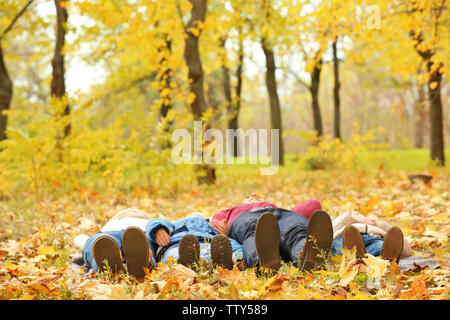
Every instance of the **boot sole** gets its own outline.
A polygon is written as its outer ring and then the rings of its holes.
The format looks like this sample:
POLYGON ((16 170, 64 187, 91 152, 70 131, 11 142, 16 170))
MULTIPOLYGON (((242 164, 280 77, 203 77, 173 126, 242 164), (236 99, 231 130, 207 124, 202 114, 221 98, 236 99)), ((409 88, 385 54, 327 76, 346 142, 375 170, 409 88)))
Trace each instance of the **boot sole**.
POLYGON ((308 225, 307 234, 307 238, 303 249, 304 253, 302 253, 303 261, 300 261, 300 265, 302 269, 309 270, 313 269, 325 263, 325 256, 327 256, 330 250, 333 239, 333 230, 331 218, 329 216, 324 210, 316 210, 311 217, 308 225))
POLYGON ((113 274, 117 274, 125 271, 124 265, 123 265, 120 253, 120 249, 116 242, 110 237, 106 235, 102 235, 95 240, 93 244, 93 254, 99 270, 101 272, 105 272, 107 269, 104 260, 107 260, 110 270, 113 274))
POLYGON ((384 238, 382 253, 382 258, 388 260, 392 260, 396 259, 398 263, 403 247, 403 238, 404 240, 403 234, 400 228, 396 227, 391 227, 384 238))
POLYGON ((280 231, 277 219, 272 213, 268 212, 262 214, 258 220, 255 231, 255 242, 256 250, 258 255, 260 267, 268 268, 274 270, 278 270, 281 265, 281 261, 279 249, 281 239, 280 236, 280 231))
POLYGON ((122 236, 122 243, 128 271, 129 274, 139 279, 145 277, 145 273, 144 268, 149 268, 149 245, 148 240, 144 232, 140 229, 136 227, 128 227, 124 232, 122 236))
POLYGON ((352 225, 348 225, 344 230, 343 235, 343 243, 345 248, 350 250, 354 247, 356 247, 356 256, 360 258, 360 257, 364 257, 365 253, 365 245, 362 237, 358 229, 352 225))
POLYGON ((227 236, 221 235, 215 235, 211 241, 211 258, 213 265, 217 265, 225 269, 232 270, 233 266, 232 253, 233 255, 232 247, 230 241, 227 236))
POLYGON ((199 262, 200 252, 200 245, 197 237, 191 234, 186 234, 181 238, 179 245, 179 258, 178 262, 183 265, 187 267, 192 268, 194 264, 199 262))

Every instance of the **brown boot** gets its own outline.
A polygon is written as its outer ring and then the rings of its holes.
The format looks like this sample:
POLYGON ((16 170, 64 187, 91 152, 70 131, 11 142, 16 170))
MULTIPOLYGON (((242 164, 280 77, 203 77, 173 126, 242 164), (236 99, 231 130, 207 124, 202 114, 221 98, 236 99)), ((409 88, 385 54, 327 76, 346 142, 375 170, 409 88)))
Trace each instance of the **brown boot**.
POLYGON ((129 274, 139 279, 145 277, 145 273, 144 268, 149 268, 149 245, 148 240, 144 232, 140 228, 136 227, 128 227, 124 232, 122 236, 122 243, 128 271, 129 274))
POLYGON ((389 229, 384 239, 382 253, 382 258, 388 260, 392 260, 396 259, 397 262, 399 262, 400 257, 403 247, 403 234, 400 228, 394 226, 389 229))
POLYGON ((224 269, 233 270, 233 265, 232 255, 233 253, 231 243, 227 236, 219 234, 213 237, 211 241, 211 259, 213 265, 218 265, 224 269))
POLYGON ((98 272, 105 272, 108 266, 113 274, 117 274, 125 271, 119 246, 117 244, 110 236, 106 235, 102 235, 95 240, 93 244, 93 255, 98 267, 98 272), (106 259, 107 265, 105 262, 106 259))
POLYGON ((351 249, 356 246, 356 256, 359 258, 364 257, 365 253, 366 253, 365 246, 363 239, 358 229, 352 225, 347 225, 349 226, 346 226, 343 232, 343 243, 345 248, 347 249, 351 249))
POLYGON ((325 211, 321 210, 316 210, 311 217, 308 226, 307 233, 307 237, 299 258, 299 266, 301 269, 310 270, 318 267, 324 264, 326 256, 328 256, 333 239, 333 229, 331 219, 325 211))
POLYGON ((265 212, 267 213, 262 214, 258 220, 255 231, 255 244, 258 257, 259 261, 259 266, 277 271, 281 265, 281 261, 279 249, 281 239, 280 235, 280 231, 278 221, 274 215, 269 212, 265 212))
POLYGON ((186 234, 181 238, 179 245, 179 258, 178 262, 183 265, 189 268, 193 268, 196 263, 198 265, 200 257, 200 245, 199 241, 195 235, 191 234, 186 234))

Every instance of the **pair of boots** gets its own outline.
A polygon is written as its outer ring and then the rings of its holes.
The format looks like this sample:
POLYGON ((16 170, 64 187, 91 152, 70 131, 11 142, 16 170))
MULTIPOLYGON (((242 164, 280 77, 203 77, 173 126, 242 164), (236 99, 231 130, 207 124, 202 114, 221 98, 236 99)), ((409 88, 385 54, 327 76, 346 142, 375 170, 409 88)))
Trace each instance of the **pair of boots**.
MULTIPOLYGON (((211 260, 213 266, 219 266, 225 269, 231 270, 234 264, 232 258, 233 251, 231 243, 227 236, 220 234, 213 236, 210 244, 211 260)), ((200 259, 200 243, 197 237, 192 234, 186 234, 181 239, 179 245, 179 258, 178 262, 186 267, 193 268, 197 265, 198 266, 200 259)))
POLYGON ((149 248, 149 244, 146 235, 140 228, 134 227, 129 227, 122 233, 122 243, 125 259, 122 256, 120 248, 114 240, 109 235, 103 235, 97 238, 93 244, 93 255, 98 267, 98 271, 105 272, 108 268, 114 274, 125 273, 125 267, 123 263, 126 261, 127 269, 128 273, 138 279, 145 277, 145 272, 144 268, 152 269, 152 265, 151 260, 152 254, 149 248))
MULTIPOLYGON (((309 221, 306 240, 297 261, 297 265, 300 269, 309 270, 322 266, 325 262, 331 247, 333 239, 333 230, 331 218, 324 210, 317 210, 312 215, 309 221)), ((267 268, 277 271, 281 265, 280 248, 279 250, 281 239, 280 234, 280 230, 277 219, 272 213, 268 212, 261 215, 257 223, 255 231, 255 244, 259 262, 259 267, 267 268)))
MULTIPOLYGON (((151 260, 152 256, 146 235, 142 230, 136 227, 129 227, 124 232, 122 236, 122 242, 125 259, 123 258, 119 247, 115 241, 108 235, 103 235, 97 238, 93 244, 93 254, 99 270, 104 272, 109 268, 112 273, 117 274, 121 272, 125 274, 125 268, 123 263, 126 259, 127 270, 129 274, 139 279, 145 277, 145 268, 152 270, 152 265, 151 260), (106 259, 107 264, 103 263, 106 259)), ((223 268, 231 270, 233 268, 232 251, 232 247, 228 237, 221 235, 217 235, 212 238, 211 245, 211 258, 213 265, 218 265, 223 268)), ((179 248, 179 263, 185 266, 192 268, 196 263, 198 264, 200 256, 200 243, 196 236, 187 233, 180 241, 179 248)))
MULTIPOLYGON (((400 256, 403 249, 404 239, 403 234, 400 228, 394 226, 389 229, 386 234, 384 238, 382 250, 382 258, 389 261, 395 260, 399 263, 400 256)), ((344 229, 343 236, 343 243, 345 248, 350 249, 356 246, 356 256, 359 258, 364 257, 366 253, 365 246, 363 239, 359 231, 355 226, 349 225, 344 229)))

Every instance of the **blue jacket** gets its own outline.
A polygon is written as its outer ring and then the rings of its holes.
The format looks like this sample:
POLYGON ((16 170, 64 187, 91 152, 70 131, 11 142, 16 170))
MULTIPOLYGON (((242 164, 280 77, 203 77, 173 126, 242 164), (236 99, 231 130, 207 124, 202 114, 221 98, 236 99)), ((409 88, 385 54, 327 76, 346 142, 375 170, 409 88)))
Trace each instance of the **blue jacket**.
MULTIPOLYGON (((176 221, 172 223, 166 220, 156 218, 149 221, 146 227, 146 234, 149 240, 151 249, 154 257, 156 257, 156 252, 158 248, 158 244, 156 242, 156 232, 161 228, 165 228, 171 238, 168 245, 169 247, 180 242, 182 237, 187 234, 192 234, 200 238, 202 238, 210 242, 215 235, 219 234, 209 223, 209 219, 205 219, 200 217, 188 217, 176 221)), ((230 238, 229 237, 232 247, 234 256, 238 259, 242 259, 243 255, 242 250, 242 246, 236 241, 230 238)))

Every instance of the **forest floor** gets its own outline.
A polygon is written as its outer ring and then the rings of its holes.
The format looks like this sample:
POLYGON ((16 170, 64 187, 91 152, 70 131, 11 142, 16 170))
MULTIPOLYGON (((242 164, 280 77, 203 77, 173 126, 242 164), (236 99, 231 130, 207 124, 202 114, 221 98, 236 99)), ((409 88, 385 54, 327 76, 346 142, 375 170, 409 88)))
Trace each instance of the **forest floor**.
POLYGON ((192 188, 190 192, 177 192, 163 196, 153 194, 139 187, 127 194, 102 192, 86 189, 61 197, 49 196, 36 199, 26 193, 0 202, 0 299, 256 299, 449 299, 450 275, 449 254, 450 214, 450 168, 429 168, 415 163, 420 155, 414 153, 394 153, 386 156, 386 161, 350 170, 328 170, 306 171, 289 164, 273 176, 261 176, 257 169, 247 166, 217 168, 217 184, 192 188), (205 263, 195 272, 172 262, 148 273, 145 278, 139 281, 127 275, 115 276, 108 274, 85 274, 81 271, 73 271, 70 257, 81 253, 72 246, 73 238, 80 233, 92 235, 118 211, 130 207, 140 208, 154 217, 177 219, 193 212, 201 212, 210 217, 220 209, 235 205, 252 192, 256 192, 268 201, 284 208, 290 208, 310 198, 321 200, 322 207, 333 218, 346 211, 356 211, 373 218, 382 219, 401 228, 417 257, 437 259, 441 266, 435 269, 417 265, 412 270, 402 271, 397 265, 372 256, 357 260, 352 252, 329 259, 325 270, 306 272, 285 263, 277 274, 257 273, 252 269, 235 268, 230 271, 219 268, 212 269, 205 263), (426 173, 432 176, 430 185, 419 181, 411 183, 408 174, 426 173))

